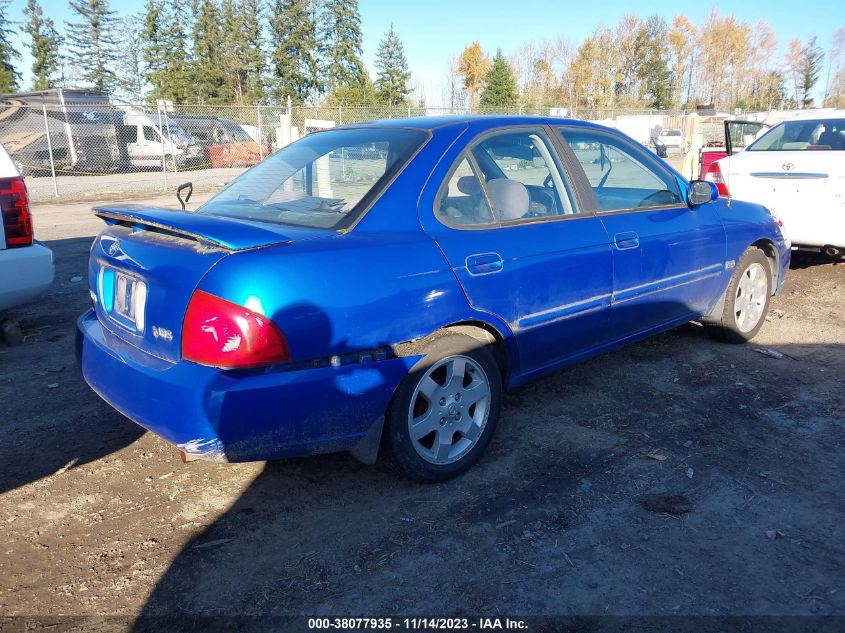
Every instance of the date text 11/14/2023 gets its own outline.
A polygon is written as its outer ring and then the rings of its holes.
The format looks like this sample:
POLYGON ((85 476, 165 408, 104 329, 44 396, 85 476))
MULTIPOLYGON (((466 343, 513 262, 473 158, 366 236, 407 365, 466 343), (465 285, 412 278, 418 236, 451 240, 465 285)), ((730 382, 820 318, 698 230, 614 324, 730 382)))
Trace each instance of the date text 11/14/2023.
POLYGON ((353 617, 349 618, 308 618, 308 630, 342 630, 353 631, 376 630, 430 630, 437 631, 472 630, 528 630, 528 625, 524 620, 518 619, 494 617, 467 618, 463 617, 451 618, 425 617, 401 618, 374 618, 353 617))

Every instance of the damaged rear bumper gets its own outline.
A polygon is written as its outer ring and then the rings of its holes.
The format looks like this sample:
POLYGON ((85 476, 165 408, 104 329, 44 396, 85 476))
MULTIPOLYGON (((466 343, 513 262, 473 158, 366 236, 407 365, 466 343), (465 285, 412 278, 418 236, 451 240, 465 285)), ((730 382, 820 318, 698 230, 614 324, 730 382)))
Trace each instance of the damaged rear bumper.
POLYGON ((173 363, 155 358, 125 343, 103 328, 91 310, 80 316, 77 325, 77 349, 83 375, 93 390, 120 413, 173 444, 190 457, 214 461, 255 461, 351 450, 360 455, 362 446, 372 446, 373 429, 380 429, 380 423, 394 391, 417 358, 394 358, 366 363, 308 369, 244 373, 222 371, 185 361, 173 363))

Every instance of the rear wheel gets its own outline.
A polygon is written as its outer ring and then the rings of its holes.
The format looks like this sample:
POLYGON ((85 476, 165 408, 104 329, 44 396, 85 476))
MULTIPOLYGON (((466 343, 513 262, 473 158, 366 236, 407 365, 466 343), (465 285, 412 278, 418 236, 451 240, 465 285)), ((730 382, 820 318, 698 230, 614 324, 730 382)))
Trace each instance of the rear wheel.
POLYGON ((423 350, 424 356, 414 367, 397 390, 387 416, 387 443, 392 460, 404 476, 419 482, 438 482, 457 476, 467 470, 478 460, 493 436, 501 409, 502 389, 500 371, 490 350, 481 343, 467 335, 445 334, 432 340, 423 350))
POLYGON ((708 330, 715 338, 732 343, 743 343, 749 341, 759 332, 768 311, 772 285, 772 275, 768 257, 758 248, 751 248, 745 252, 736 267, 726 292, 721 318, 716 323, 709 326, 708 330))

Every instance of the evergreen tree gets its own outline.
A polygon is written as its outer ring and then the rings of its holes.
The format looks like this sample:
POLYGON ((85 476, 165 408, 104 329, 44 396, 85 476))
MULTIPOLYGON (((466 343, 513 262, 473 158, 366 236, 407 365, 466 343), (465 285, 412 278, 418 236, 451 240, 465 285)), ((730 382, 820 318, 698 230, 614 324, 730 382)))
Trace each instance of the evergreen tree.
POLYGON ((66 23, 66 29, 71 62, 81 70, 81 78, 92 85, 96 90, 110 91, 116 86, 116 75, 113 68, 116 58, 116 49, 117 43, 115 31, 116 18, 115 12, 109 9, 108 0, 70 0, 70 8, 80 21, 66 23))
POLYGON ((672 106, 672 87, 673 83, 669 63, 669 51, 666 43, 668 38, 668 29, 664 20, 656 15, 648 19, 642 31, 643 35, 637 72, 641 81, 641 90, 644 94, 644 99, 651 108, 665 109, 672 106))
POLYGON ((20 74, 13 65, 15 60, 20 58, 20 54, 14 47, 9 39, 13 32, 12 29, 8 28, 9 22, 6 14, 10 0, 0 0, 0 93, 15 92, 18 88, 18 82, 20 78, 20 74))
POLYGON ((822 49, 817 43, 817 38, 814 36, 809 39, 807 45, 801 50, 800 100, 800 106, 804 108, 813 106, 813 99, 809 94, 818 81, 824 56, 822 49))
POLYGON ((188 41, 189 21, 187 0, 168 0, 167 5, 169 9, 165 14, 165 21, 162 33, 165 46, 165 80, 160 97, 183 103, 191 100, 195 95, 195 89, 193 85, 192 64, 188 41))
POLYGON ((270 22, 272 48, 270 57, 274 98, 281 102, 289 96, 294 102, 301 103, 317 96, 323 87, 320 78, 316 27, 314 8, 309 0, 274 0, 270 22))
POLYGON ((243 102, 243 88, 245 81, 245 67, 243 62, 242 21, 240 17, 238 8, 233 0, 221 0, 220 10, 221 18, 222 57, 225 81, 225 97, 239 103, 243 102))
POLYGON ((518 97, 516 82, 511 69, 500 48, 494 58, 491 66, 484 78, 480 99, 480 107, 512 107, 517 105, 518 97))
POLYGON ((135 14, 121 21, 120 27, 123 37, 118 53, 117 69, 118 81, 118 86, 123 96, 133 103, 139 103, 143 100, 144 84, 144 55, 143 44, 144 20, 140 14, 135 14))
POLYGON ((320 37, 324 61, 323 75, 326 79, 327 90, 334 91, 343 86, 361 85, 365 79, 364 67, 360 57, 362 53, 362 42, 361 21, 357 0, 325 0, 321 21, 320 37))
POLYGON ((406 103, 409 92, 408 83, 410 75, 402 43, 394 31, 393 23, 379 45, 375 63, 378 73, 375 85, 381 101, 391 106, 406 103))
POLYGON ((192 75, 192 63, 188 41, 189 20, 187 0, 147 0, 146 10, 141 35, 145 76, 152 88, 149 97, 168 99, 179 102, 191 101, 197 97, 192 75))
POLYGON ((167 62, 167 48, 164 30, 165 14, 165 6, 163 0, 147 0, 141 37, 142 41, 144 69, 146 81, 152 86, 151 97, 161 97, 164 91, 164 87, 167 82, 166 68, 167 62))
POLYGON ((241 38, 242 48, 241 52, 244 78, 244 101, 251 104, 259 103, 265 100, 264 79, 265 61, 264 52, 262 48, 262 5, 261 0, 242 0, 240 8, 241 22, 241 38))
POLYGON ((354 106, 359 106, 363 105, 370 106, 377 105, 381 103, 380 97, 373 83, 365 72, 360 82, 353 84, 340 86, 325 97, 324 104, 331 107, 348 104, 354 106))
POLYGON ((223 35, 221 31, 221 17, 215 0, 201 0, 198 9, 193 31, 194 53, 194 79, 199 100, 208 103, 220 103, 229 101, 229 96, 226 85, 225 70, 223 64, 223 35))
POLYGON ((23 13, 28 19, 21 31, 30 36, 31 44, 33 83, 33 90, 45 90, 52 87, 56 84, 56 76, 60 69, 60 37, 51 18, 44 17, 42 8, 36 0, 28 0, 23 13))

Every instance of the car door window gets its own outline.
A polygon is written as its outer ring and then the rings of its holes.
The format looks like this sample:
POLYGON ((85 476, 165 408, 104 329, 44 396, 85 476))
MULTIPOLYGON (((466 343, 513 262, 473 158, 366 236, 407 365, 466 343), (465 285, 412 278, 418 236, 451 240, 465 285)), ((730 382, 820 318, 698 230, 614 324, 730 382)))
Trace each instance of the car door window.
POLYGON ((574 153, 582 168, 597 199, 601 212, 675 205, 683 203, 678 185, 673 175, 654 164, 648 157, 620 138, 592 130, 563 130, 562 134, 574 153))
POLYGON ((156 132, 152 127, 148 126, 143 126, 143 136, 145 140, 152 141, 158 141, 158 138, 156 132))
POLYGON ((466 226, 492 224, 494 220, 479 178, 468 159, 464 157, 447 179, 439 195, 439 202, 437 208, 437 216, 447 224, 466 226))
POLYGON ((558 166, 551 143, 541 130, 523 129, 499 133, 485 137, 472 147, 472 154, 481 171, 488 196, 498 221, 505 223, 527 219, 556 217, 573 214, 577 212, 566 183, 558 166))

